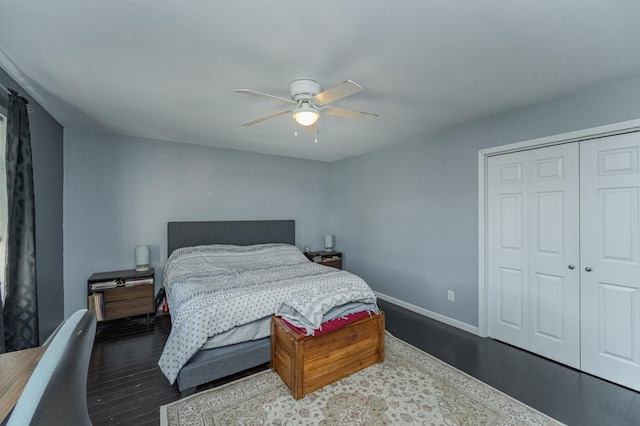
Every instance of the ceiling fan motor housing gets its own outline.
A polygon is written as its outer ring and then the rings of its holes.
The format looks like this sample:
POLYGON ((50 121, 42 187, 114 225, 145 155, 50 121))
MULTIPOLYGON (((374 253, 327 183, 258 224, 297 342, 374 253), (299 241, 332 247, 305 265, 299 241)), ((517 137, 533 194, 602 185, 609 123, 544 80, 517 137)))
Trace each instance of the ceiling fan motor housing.
POLYGON ((322 88, 321 84, 313 80, 303 79, 292 81, 289 85, 290 94, 292 99, 300 104, 300 101, 309 101, 313 100, 314 96, 322 92, 322 88))

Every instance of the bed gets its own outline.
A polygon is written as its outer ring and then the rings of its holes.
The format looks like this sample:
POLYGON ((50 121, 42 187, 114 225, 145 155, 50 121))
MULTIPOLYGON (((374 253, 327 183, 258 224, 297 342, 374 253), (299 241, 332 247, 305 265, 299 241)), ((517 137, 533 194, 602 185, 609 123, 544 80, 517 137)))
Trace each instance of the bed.
POLYGON ((176 382, 183 397, 192 394, 199 385, 269 362, 271 355, 269 335, 270 321, 274 308, 282 298, 281 311, 277 312, 297 326, 311 330, 318 327, 325 314, 318 315, 319 309, 331 308, 333 316, 362 305, 372 312, 378 312, 374 294, 364 281, 355 275, 309 262, 295 246, 295 222, 291 220, 272 221, 170 222, 168 226, 168 247, 170 256, 165 267, 164 285, 170 305, 172 314, 172 330, 159 361, 160 367, 171 383, 176 382), (213 276, 209 276, 209 268, 215 271, 213 276), (208 294, 212 288, 216 294, 208 294))

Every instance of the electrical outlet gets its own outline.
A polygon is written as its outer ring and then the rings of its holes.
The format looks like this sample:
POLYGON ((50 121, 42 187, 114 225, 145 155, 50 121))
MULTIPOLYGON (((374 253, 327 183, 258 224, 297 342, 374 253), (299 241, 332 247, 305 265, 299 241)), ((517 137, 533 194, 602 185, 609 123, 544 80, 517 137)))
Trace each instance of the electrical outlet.
POLYGON ((448 290, 448 300, 450 301, 454 301, 455 299, 454 291, 450 290, 448 290))

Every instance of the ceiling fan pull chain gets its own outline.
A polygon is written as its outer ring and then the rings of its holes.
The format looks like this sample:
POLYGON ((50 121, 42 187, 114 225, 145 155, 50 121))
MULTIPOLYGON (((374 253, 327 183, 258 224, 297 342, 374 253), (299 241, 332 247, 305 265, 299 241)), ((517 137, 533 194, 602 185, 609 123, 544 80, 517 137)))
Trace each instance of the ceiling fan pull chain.
POLYGON ((317 143, 318 141, 318 126, 316 123, 315 130, 315 138, 314 143, 317 143))

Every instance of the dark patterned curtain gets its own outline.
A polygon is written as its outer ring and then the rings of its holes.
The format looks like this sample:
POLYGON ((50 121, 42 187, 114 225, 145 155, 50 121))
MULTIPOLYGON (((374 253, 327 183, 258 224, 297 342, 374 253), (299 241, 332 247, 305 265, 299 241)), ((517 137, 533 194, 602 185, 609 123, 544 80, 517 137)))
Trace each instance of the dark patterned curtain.
POLYGON ((15 91, 11 90, 9 95, 7 125, 6 150, 7 195, 8 215, 6 261, 5 279, 7 289, 3 315, 4 323, 4 336, 6 351, 13 351, 38 346, 39 340, 35 261, 35 208, 33 182, 33 173, 27 100, 18 95, 15 91))

